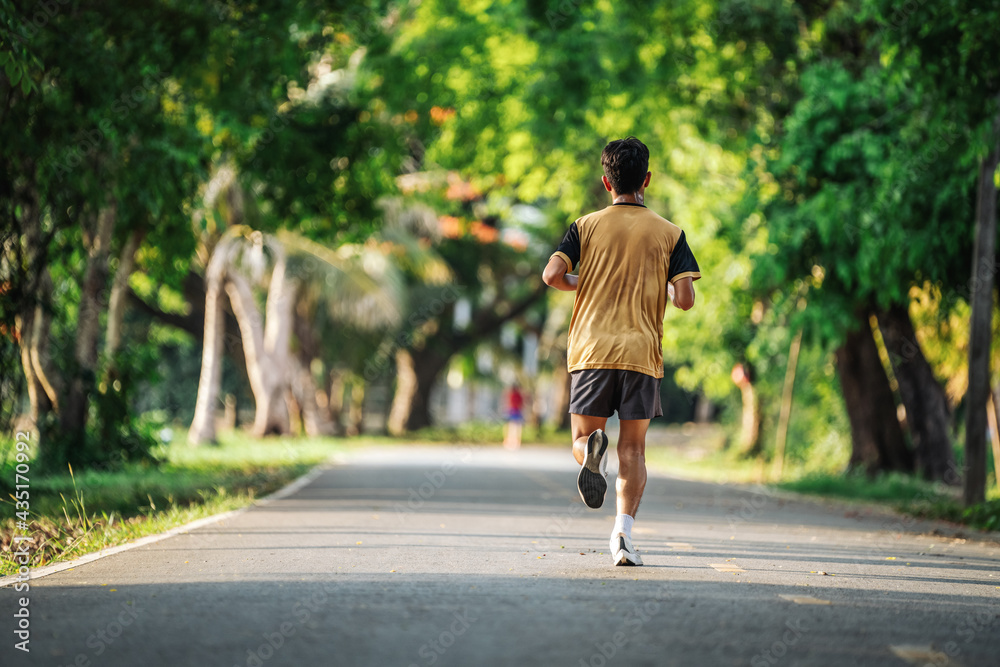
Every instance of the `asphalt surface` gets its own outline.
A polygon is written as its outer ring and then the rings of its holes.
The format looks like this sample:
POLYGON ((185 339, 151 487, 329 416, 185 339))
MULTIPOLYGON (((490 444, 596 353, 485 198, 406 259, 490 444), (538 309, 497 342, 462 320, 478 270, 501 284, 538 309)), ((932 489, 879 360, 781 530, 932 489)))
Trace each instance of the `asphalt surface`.
POLYGON ((0 665, 229 666, 320 665, 564 665, 568 667, 618 665, 927 665, 1000 666, 1000 543, 931 533, 937 526, 879 512, 776 496, 764 491, 651 476, 632 536, 646 564, 640 568, 612 568, 607 544, 614 517, 613 497, 598 511, 586 510, 575 492, 576 465, 567 451, 412 447, 362 451, 340 460, 298 493, 208 526, 30 582, 30 655, 14 649, 18 592, 0 589, 0 665))

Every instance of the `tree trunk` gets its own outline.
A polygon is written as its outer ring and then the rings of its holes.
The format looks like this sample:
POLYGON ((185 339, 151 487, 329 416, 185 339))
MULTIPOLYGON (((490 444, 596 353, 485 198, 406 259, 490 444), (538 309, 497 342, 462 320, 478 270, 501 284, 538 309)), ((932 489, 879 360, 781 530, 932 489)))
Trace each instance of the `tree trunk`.
POLYGON ((248 281, 241 275, 231 274, 226 282, 226 288, 236 318, 239 323, 246 359, 248 375, 255 400, 255 419, 252 431, 257 436, 289 433, 289 417, 284 398, 284 391, 287 381, 286 369, 275 364, 265 348, 264 327, 248 281))
POLYGON ((795 376, 803 332, 799 330, 793 338, 790 349, 782 395, 776 438, 774 474, 775 478, 780 480, 783 473, 787 435, 790 420, 793 401, 795 376))
POLYGON ((309 367, 301 360, 294 356, 290 356, 290 367, 291 391, 300 409, 302 426, 306 435, 313 437, 333 435, 334 430, 333 423, 328 408, 328 403, 325 396, 323 401, 319 400, 320 391, 316 385, 309 367))
POLYGON ((943 388, 937 380, 917 341, 907 306, 896 304, 878 316, 879 325, 899 387, 900 395, 906 411, 907 423, 913 443, 916 469, 925 479, 953 484, 958 484, 960 480, 957 470, 948 431, 950 417, 947 400, 943 388))
POLYGON ((988 419, 991 435, 991 440, 994 463, 994 480, 996 485, 1000 488, 1000 385, 996 385, 992 389, 987 412, 988 419))
POLYGON ((74 354, 76 367, 68 386, 65 402, 60 416, 63 435, 67 442, 80 442, 82 438, 87 419, 90 395, 95 383, 100 327, 100 313, 104 309, 103 296, 107 283, 111 239, 116 219, 116 203, 112 202, 98 212, 96 231, 91 240, 83 283, 81 289, 74 354))
POLYGON ((303 422, 303 412, 301 407, 290 385, 285 388, 284 393, 285 404, 289 415, 289 434, 300 436, 304 433, 303 422))
POLYGON ((312 365, 321 355, 313 318, 308 316, 308 310, 300 305, 290 323, 298 343, 295 352, 289 354, 289 380, 292 393, 301 410, 302 427, 308 436, 329 436, 336 432, 330 409, 330 399, 325 389, 318 386, 314 379, 312 365))
POLYGON ((109 301, 106 340, 106 348, 108 356, 113 356, 120 346, 121 338, 121 328, 123 323, 129 279, 133 271, 135 263, 135 254, 143 236, 138 230, 132 230, 129 235, 122 249, 118 267, 113 282, 109 301))
POLYGON ((52 367, 49 351, 51 323, 50 305, 52 289, 52 280, 47 270, 43 269, 39 279, 38 296, 39 303, 27 309, 17 325, 19 332, 22 367, 26 378, 32 421, 37 428, 44 415, 51 411, 58 413, 60 406, 59 401, 64 389, 52 367))
POLYGON ((215 423, 215 414, 221 383, 222 360, 225 330, 223 304, 223 284, 225 267, 227 260, 223 253, 216 253, 210 261, 206 271, 206 288, 202 363, 193 422, 189 430, 188 439, 191 444, 216 443, 217 439, 215 423))
POLYGON ((37 425, 42 411, 49 411, 52 407, 52 403, 48 399, 44 388, 33 367, 31 359, 31 351, 33 339, 32 333, 35 325, 36 309, 31 309, 25 314, 19 315, 15 323, 19 345, 20 357, 30 404, 30 417, 33 424, 37 425))
POLYGON ((993 304, 993 282, 997 217, 997 190, 994 178, 1000 159, 1000 113, 994 121, 990 152, 982 161, 979 172, 976 212, 976 227, 970 301, 972 311, 970 322, 969 359, 968 363, 969 377, 967 398, 964 503, 968 506, 983 502, 985 498, 986 468, 986 406, 989 393, 991 332, 993 304))
MULTIPOLYGON (((191 271, 185 276, 182 288, 187 314, 183 315, 166 312, 144 301, 130 289, 127 290, 129 305, 139 310, 163 324, 175 327, 189 333, 197 339, 204 340, 206 315, 205 308, 208 301, 207 278, 208 270, 205 277, 191 271)), ((221 297, 223 325, 223 343, 220 347, 231 362, 240 378, 246 378, 245 356, 239 334, 239 328, 234 316, 225 309, 225 296, 221 297)), ((221 282, 218 289, 224 289, 221 282)))
POLYGON ((850 469, 863 469, 870 475, 883 471, 913 471, 912 457, 906 447, 904 436, 897 417, 894 399, 873 338, 867 314, 862 313, 859 319, 858 328, 850 333, 835 355, 842 392, 851 426, 853 448, 849 464, 850 469))
POLYGON ((747 366, 738 362, 731 371, 731 378, 740 390, 741 394, 742 411, 739 453, 743 456, 751 456, 759 452, 760 413, 758 397, 747 366))
POLYGON ((19 333, 20 352, 22 367, 25 376, 30 405, 31 422, 37 426, 41 417, 46 413, 58 409, 58 394, 46 381, 46 377, 41 365, 43 359, 47 359, 47 348, 50 318, 43 310, 41 305, 29 310, 27 315, 19 317, 16 326, 19 333))
POLYGON ((347 435, 361 435, 364 430, 364 403, 366 387, 364 382, 361 378, 357 377, 351 382, 350 395, 350 404, 348 414, 348 418, 347 435))
POLYGON ((748 381, 744 386, 740 386, 742 409, 740 443, 740 453, 745 456, 750 456, 756 453, 759 448, 760 420, 760 413, 758 396, 752 383, 748 381))
POLYGON ((328 408, 333 428, 333 435, 339 435, 344 432, 343 419, 343 411, 345 387, 344 382, 344 372, 334 369, 329 373, 328 408))
POLYGON ((553 409, 550 424, 558 430, 568 430, 570 426, 570 415, 569 411, 571 378, 567 368, 566 352, 563 350, 560 360, 555 366, 553 373, 553 409))
MULTIPOLYGON (((30 403, 31 419, 36 428, 40 428, 40 419, 50 411, 59 412, 59 399, 63 388, 54 386, 58 379, 52 371, 48 352, 51 318, 49 310, 52 290, 52 280, 44 263, 45 251, 41 230, 40 209, 37 203, 37 196, 32 188, 24 188, 19 199, 22 203, 21 227, 22 235, 14 242, 20 242, 28 275, 23 277, 21 302, 22 308, 15 321, 18 338, 21 361, 30 403)), ((43 433, 43 450, 47 445, 43 433)))
POLYGON ((450 360, 451 355, 441 353, 436 350, 424 350, 417 353, 414 357, 414 368, 416 375, 416 389, 411 406, 410 413, 406 423, 406 430, 412 431, 431 426, 430 405, 431 393, 438 378, 450 360))
POLYGON ((389 424, 390 432, 397 434, 431 426, 430 407, 430 393, 438 377, 450 359, 450 355, 433 349, 425 348, 421 350, 401 349, 397 351, 397 386, 390 415, 389 424))
MULTIPOLYGON (((440 373, 447 365, 452 356, 496 331, 505 323, 518 317, 539 300, 546 292, 546 286, 540 283, 534 291, 517 301, 512 303, 500 298, 484 305, 475 312, 466 331, 455 333, 449 325, 430 334, 420 348, 411 347, 403 350, 402 366, 398 365, 400 358, 397 352, 397 375, 403 374, 404 378, 397 382, 397 391, 393 398, 388 428, 397 432, 401 423, 404 430, 414 430, 431 425, 430 410, 430 393, 440 373), (412 376, 405 375, 412 372, 412 376)), ((444 317, 437 322, 451 322, 450 318, 444 317)), ((453 311, 453 306, 449 305, 448 311, 453 311)))
MULTIPOLYGON (((287 281, 285 254, 281 246, 263 237, 275 259, 266 300, 266 322, 262 320, 250 283, 243 275, 233 269, 232 263, 242 240, 234 236, 219 242, 214 250, 207 272, 205 342, 198 408, 190 437, 195 442, 206 439, 212 428, 209 424, 214 421, 214 408, 218 393, 218 364, 222 346, 223 318, 221 307, 221 288, 225 289, 239 328, 248 378, 255 401, 254 436, 289 433, 290 421, 288 401, 290 386, 290 345, 295 288, 287 281)), ((262 247, 253 249, 262 253, 262 247)))
POLYGON ((391 435, 398 436, 405 432, 407 421, 411 412, 417 388, 417 382, 412 353, 405 348, 401 348, 396 351, 395 357, 396 361, 396 387, 387 424, 387 430, 391 435))

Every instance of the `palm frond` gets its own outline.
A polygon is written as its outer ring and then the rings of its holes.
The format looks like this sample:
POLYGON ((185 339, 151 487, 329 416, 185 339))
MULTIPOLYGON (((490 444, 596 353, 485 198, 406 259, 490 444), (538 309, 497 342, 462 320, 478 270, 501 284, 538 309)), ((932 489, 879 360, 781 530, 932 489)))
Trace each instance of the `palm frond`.
POLYGON ((336 250, 332 250, 306 238, 286 231, 278 232, 278 238, 289 251, 289 272, 302 283, 302 288, 308 301, 324 304, 333 317, 359 327, 371 329, 396 326, 401 320, 404 282, 400 271, 391 261, 375 248, 357 245, 344 245, 336 250))

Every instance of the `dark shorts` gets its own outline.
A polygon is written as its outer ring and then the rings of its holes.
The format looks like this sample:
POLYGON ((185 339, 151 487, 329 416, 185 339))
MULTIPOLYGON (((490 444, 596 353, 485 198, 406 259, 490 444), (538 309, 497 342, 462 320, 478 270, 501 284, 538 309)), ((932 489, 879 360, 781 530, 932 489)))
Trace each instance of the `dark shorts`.
POLYGON ((600 417, 609 417, 617 410, 620 419, 628 420, 639 419, 649 419, 663 415, 660 398, 660 379, 635 371, 615 369, 586 369, 571 372, 570 404, 569 413, 600 417))

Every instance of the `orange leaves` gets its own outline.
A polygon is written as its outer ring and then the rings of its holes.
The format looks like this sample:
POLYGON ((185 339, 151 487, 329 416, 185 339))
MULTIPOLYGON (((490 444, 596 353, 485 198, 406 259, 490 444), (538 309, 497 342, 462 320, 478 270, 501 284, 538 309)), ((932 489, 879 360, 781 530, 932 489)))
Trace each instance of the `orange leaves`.
POLYGON ((448 120, 455 115, 455 108, 445 108, 437 106, 433 106, 430 111, 430 115, 432 122, 436 125, 441 126, 448 120))

